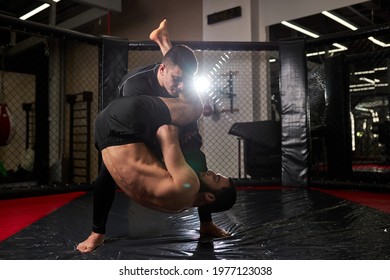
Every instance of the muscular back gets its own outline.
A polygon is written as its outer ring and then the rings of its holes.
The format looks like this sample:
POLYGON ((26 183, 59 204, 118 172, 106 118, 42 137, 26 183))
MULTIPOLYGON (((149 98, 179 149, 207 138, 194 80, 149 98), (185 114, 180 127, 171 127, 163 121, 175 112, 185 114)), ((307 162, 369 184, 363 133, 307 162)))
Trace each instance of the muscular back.
POLYGON ((192 207, 194 196, 199 188, 196 184, 196 182, 191 184, 196 188, 185 186, 183 182, 175 180, 176 176, 172 177, 170 174, 143 143, 134 143, 125 145, 106 147, 102 152, 103 160, 107 168, 117 184, 125 194, 141 205, 158 211, 167 212, 178 212, 186 209, 192 207))

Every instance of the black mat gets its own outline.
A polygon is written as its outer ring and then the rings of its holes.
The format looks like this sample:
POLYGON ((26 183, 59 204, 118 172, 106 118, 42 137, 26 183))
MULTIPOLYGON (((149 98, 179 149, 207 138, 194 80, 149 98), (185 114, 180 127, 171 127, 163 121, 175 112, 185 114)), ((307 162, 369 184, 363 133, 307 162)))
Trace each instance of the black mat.
POLYGON ((390 259, 390 215, 379 211, 312 190, 265 189, 239 191, 237 203, 232 210, 214 215, 214 222, 233 234, 228 238, 200 238, 198 230, 199 226, 198 216, 194 209, 176 215, 156 214, 145 211, 128 200, 122 193, 118 192, 110 215, 106 243, 92 253, 82 254, 75 250, 77 243, 85 239, 90 232, 92 212, 92 194, 88 193, 52 213, 0 243, 0 259, 17 260, 25 259, 32 260, 49 260, 58 259, 65 260, 158 259, 262 259, 269 260, 360 259, 390 259))

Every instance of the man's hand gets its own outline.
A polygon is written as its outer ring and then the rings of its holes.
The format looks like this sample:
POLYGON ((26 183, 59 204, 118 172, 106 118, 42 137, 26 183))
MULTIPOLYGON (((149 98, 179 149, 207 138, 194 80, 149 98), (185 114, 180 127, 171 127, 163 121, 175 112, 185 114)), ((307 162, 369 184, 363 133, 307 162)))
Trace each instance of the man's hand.
POLYGON ((200 234, 202 235, 206 235, 214 237, 227 237, 231 235, 211 222, 202 222, 200 225, 200 234))

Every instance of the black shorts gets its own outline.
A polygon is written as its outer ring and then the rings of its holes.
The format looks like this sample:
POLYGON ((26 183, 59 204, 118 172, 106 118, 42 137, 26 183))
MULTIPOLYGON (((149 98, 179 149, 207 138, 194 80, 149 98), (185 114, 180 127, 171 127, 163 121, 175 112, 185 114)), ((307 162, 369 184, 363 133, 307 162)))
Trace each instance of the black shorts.
POLYGON ((145 96, 131 96, 119 98, 113 101, 102 111, 97 115, 95 122, 95 142, 98 149, 101 150, 109 146, 121 145, 140 142, 150 143, 155 142, 155 135, 158 128, 163 125, 171 123, 171 118, 169 110, 165 103, 159 97, 145 96))

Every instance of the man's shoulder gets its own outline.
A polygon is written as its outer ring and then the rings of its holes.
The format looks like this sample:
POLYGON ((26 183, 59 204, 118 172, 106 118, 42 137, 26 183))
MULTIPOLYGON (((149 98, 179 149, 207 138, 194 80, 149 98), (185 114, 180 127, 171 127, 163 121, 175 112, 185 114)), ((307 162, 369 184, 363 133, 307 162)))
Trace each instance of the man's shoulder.
POLYGON ((130 95, 134 95, 145 94, 144 90, 145 91, 149 92, 158 84, 157 77, 157 72, 158 64, 153 64, 136 69, 127 73, 122 79, 118 87, 119 90, 123 96, 130 95))
POLYGON ((153 75, 155 74, 159 64, 152 64, 150 65, 139 67, 129 71, 129 72, 124 76, 128 78, 131 77, 135 77, 145 75, 153 75))

